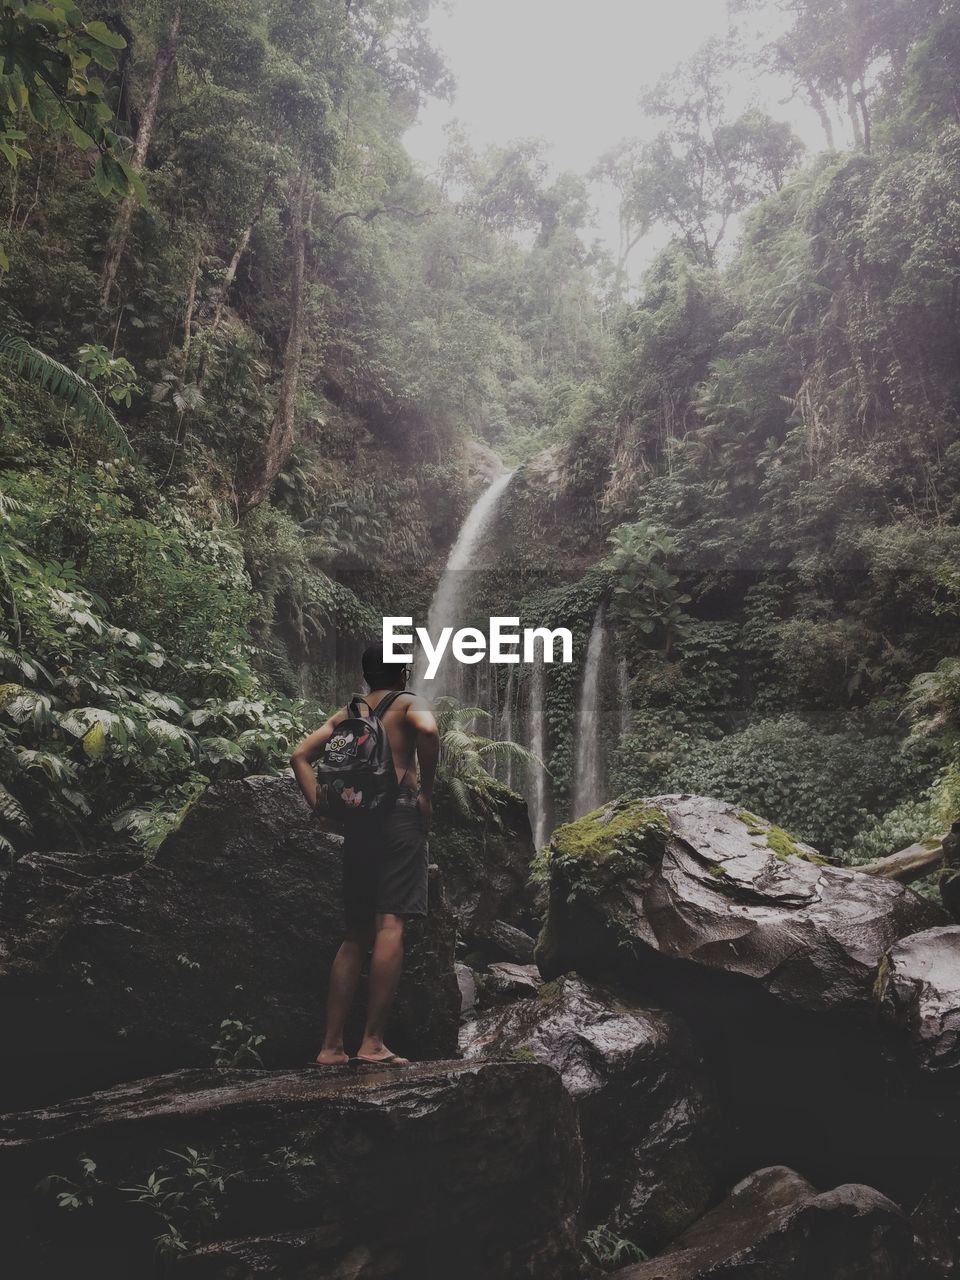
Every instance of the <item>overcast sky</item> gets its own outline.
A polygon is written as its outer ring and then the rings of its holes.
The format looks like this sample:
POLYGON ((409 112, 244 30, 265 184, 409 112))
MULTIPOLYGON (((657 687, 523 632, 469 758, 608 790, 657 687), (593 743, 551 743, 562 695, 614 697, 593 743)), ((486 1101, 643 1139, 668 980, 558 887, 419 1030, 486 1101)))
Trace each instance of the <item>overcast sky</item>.
MULTIPOLYGON (((653 135, 657 122, 644 119, 637 102, 641 91, 690 55, 708 37, 728 30, 726 0, 527 0, 452 0, 434 12, 430 23, 434 45, 442 51, 458 85, 453 103, 430 102, 405 140, 411 155, 431 173, 444 149, 443 125, 457 119, 477 149, 526 137, 543 137, 550 145, 549 157, 555 169, 585 173, 605 151, 625 137, 653 135)), ((741 86, 745 100, 755 96, 776 118, 789 120, 803 139, 815 149, 823 145, 814 116, 798 102, 781 103, 786 85, 752 82, 741 86)), ((598 234, 617 250, 616 206, 612 193, 597 189, 598 234)), ((663 237, 655 237, 631 258, 632 273, 639 271, 663 237)))

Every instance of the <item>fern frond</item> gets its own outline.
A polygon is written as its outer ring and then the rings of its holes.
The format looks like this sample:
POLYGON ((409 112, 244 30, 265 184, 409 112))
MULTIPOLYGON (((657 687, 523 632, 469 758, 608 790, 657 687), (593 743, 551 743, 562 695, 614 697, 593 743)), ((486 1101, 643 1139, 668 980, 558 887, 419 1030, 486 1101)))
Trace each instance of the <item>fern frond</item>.
POLYGON ((9 362, 18 374, 75 410, 83 419, 103 432, 118 451, 127 456, 132 455, 133 450, 122 426, 101 398, 92 384, 67 366, 35 347, 20 336, 7 334, 0 339, 0 361, 9 362))

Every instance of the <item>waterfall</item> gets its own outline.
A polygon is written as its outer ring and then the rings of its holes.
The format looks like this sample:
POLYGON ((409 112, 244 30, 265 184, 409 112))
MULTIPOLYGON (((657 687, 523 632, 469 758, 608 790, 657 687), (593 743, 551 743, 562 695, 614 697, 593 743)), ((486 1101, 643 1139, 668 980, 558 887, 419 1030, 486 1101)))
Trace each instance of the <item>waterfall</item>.
MULTIPOLYGON (((513 718, 514 680, 514 667, 510 666, 508 670, 503 707, 500 714, 497 730, 500 741, 514 741, 513 718)), ((513 788, 513 760, 508 758, 504 768, 504 780, 507 786, 513 788)))
MULTIPOLYGON (((544 663, 541 655, 533 668, 530 693, 528 702, 529 748, 542 762, 545 758, 546 743, 545 726, 545 678, 544 663)), ((533 766, 534 774, 532 790, 528 797, 528 802, 535 847, 539 849, 547 840, 547 775, 544 766, 533 766)))
POLYGON ((577 818, 597 807, 602 802, 603 775, 602 746, 600 728, 600 680, 604 646, 604 607, 602 603, 596 613, 589 637, 585 660, 577 723, 577 732, 573 816, 577 818))
MULTIPOLYGON (((476 561, 483 539, 493 522, 499 501, 509 484, 514 472, 504 470, 480 496, 468 513, 449 555, 445 568, 431 602, 428 615, 428 631, 435 641, 444 626, 452 626, 455 630, 464 625, 462 610, 467 597, 466 585, 469 571, 478 567, 476 561)), ((477 672, 455 661, 448 650, 433 680, 427 682, 419 671, 415 674, 414 689, 432 699, 445 695, 457 697, 462 703, 468 683, 467 670, 471 675, 470 688, 479 694, 479 680, 477 672)))
POLYGON ((626 656, 621 656, 618 661, 617 674, 617 681, 619 701, 620 725, 620 739, 624 739, 630 731, 632 724, 632 707, 630 689, 630 682, 626 656))

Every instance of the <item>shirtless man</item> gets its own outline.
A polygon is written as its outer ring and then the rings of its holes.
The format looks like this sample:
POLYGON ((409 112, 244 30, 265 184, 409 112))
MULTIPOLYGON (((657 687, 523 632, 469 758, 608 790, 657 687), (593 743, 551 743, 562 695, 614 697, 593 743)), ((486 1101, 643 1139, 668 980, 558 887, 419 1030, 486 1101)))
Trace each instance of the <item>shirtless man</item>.
MULTIPOLYGON (((402 970, 404 921, 427 913, 427 837, 432 815, 432 794, 439 752, 439 735, 436 721, 426 700, 405 690, 410 671, 406 665, 384 662, 382 646, 376 645, 364 651, 361 669, 371 692, 363 699, 373 712, 386 697, 392 700, 382 716, 399 782, 396 802, 384 818, 359 820, 346 830, 343 857, 343 885, 346 931, 331 970, 325 1039, 315 1062, 325 1067, 349 1062, 343 1043, 344 1024, 357 987, 364 957, 371 948, 367 1021, 357 1058, 361 1061, 399 1067, 410 1064, 384 1046, 384 1030, 402 970)), ((321 801, 314 764, 336 726, 349 715, 343 707, 295 749, 290 762, 301 791, 313 810, 321 801)))

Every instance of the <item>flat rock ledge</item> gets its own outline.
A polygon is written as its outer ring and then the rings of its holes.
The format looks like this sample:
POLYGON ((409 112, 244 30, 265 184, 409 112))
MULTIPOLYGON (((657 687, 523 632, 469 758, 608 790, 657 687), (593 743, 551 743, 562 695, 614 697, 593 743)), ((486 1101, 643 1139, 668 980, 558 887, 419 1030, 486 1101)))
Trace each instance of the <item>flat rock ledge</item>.
POLYGON ((150 1259, 163 1223, 121 1189, 144 1185, 151 1173, 184 1167, 177 1154, 192 1150, 224 1172, 224 1191, 213 1193, 217 1213, 177 1267, 177 1274, 238 1280, 244 1277, 446 1277, 550 1280, 578 1274, 576 1218, 581 1189, 581 1153, 574 1107, 555 1071, 536 1063, 439 1062, 402 1070, 351 1067, 270 1072, 189 1070, 138 1081, 48 1108, 0 1117, 0 1222, 9 1274, 40 1280, 72 1274, 111 1280, 150 1274, 150 1259), (50 1174, 81 1182, 80 1159, 96 1162, 93 1205, 68 1213, 34 1188, 50 1174))

